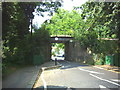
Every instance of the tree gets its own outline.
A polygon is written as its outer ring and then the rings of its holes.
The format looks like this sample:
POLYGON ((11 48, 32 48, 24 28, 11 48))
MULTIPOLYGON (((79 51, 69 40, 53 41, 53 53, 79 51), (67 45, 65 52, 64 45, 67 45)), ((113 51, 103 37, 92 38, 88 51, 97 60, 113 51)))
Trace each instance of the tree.
POLYGON ((54 15, 50 21, 50 24, 49 22, 46 28, 47 29, 48 29, 51 35, 69 35, 74 36, 74 33, 75 31, 83 28, 82 25, 84 25, 84 22, 81 18, 80 14, 76 11, 74 11, 74 10, 70 12, 62 9, 59 9, 55 15, 54 15))
MULTIPOLYGON (((119 26, 120 22, 120 17, 118 16, 120 12, 120 3, 118 2, 88 2, 84 4, 80 7, 76 7, 75 9, 81 9, 82 13, 81 15, 86 22, 86 24, 88 27, 88 29, 86 29, 90 32, 88 33, 95 32, 97 37, 98 38, 100 39, 98 40, 94 41, 93 40, 94 44, 91 49, 92 53, 99 54, 104 58, 105 58, 105 55, 112 55, 118 53, 119 53, 120 49, 120 45, 119 41, 118 41, 103 40, 99 38, 118 38, 120 40, 119 34, 120 34, 119 26)), ((89 42, 88 40, 87 42, 89 42)), ((90 48, 89 46, 88 48, 90 48)))
POLYGON ((54 15, 50 21, 50 23, 48 23, 47 28, 50 32, 51 35, 70 35, 74 37, 75 39, 80 41, 81 46, 85 47, 83 48, 92 47, 96 42, 95 43, 92 41, 96 41, 97 39, 97 33, 94 29, 94 31, 89 31, 88 28, 90 26, 89 24, 91 23, 86 23, 88 22, 83 19, 82 18, 81 13, 77 12, 78 11, 72 10, 71 12, 61 9, 59 9, 57 13, 54 15))
MULTIPOLYGON (((91 31, 93 29, 97 31, 100 38, 119 38, 119 34, 120 32, 118 23, 119 25, 120 21, 120 17, 118 15, 120 7, 119 8, 120 4, 119 2, 100 2, 102 3, 98 2, 88 2, 81 7, 83 10, 83 14, 82 12, 83 17, 86 17, 89 21, 89 19, 96 20, 96 23, 95 21, 93 26, 92 24, 90 27, 91 31), (91 15, 89 14, 92 13, 91 15)), ((118 44, 119 41, 118 41, 115 46, 116 46, 116 50, 115 47, 113 51, 117 51, 115 50, 119 51, 119 49, 117 48, 119 48, 117 44, 118 44)))
MULTIPOLYGON (((117 38, 115 37, 119 38, 118 35, 118 33, 119 29, 118 31, 119 24, 118 26, 119 22, 119 18, 120 19, 118 15, 120 7, 119 9, 119 7, 120 3, 118 2, 87 2, 87 3, 80 7, 77 7, 82 9, 82 16, 85 20, 86 19, 87 22, 91 23, 89 27, 89 30, 92 30, 94 27, 99 26, 101 25, 100 29, 101 27, 106 28, 107 26, 107 31, 109 28, 109 32, 105 34, 107 35, 105 36, 109 36, 111 38, 117 38), (113 34, 117 35, 114 37, 112 37, 113 34)), ((100 32, 104 32, 105 31, 106 33, 106 30, 100 32)))
MULTIPOLYGON (((61 3, 57 1, 53 2, 25 2, 27 3, 19 2, 3 2, 2 5, 2 14, 3 18, 2 21, 3 33, 2 31, 3 38, 2 36, 3 44, 3 53, 4 55, 3 60, 3 64, 8 65, 12 64, 12 65, 16 64, 19 65, 28 64, 32 64, 32 59, 31 54, 36 54, 31 52, 32 47, 34 51, 34 49, 36 44, 31 42, 31 38, 29 29, 30 21, 30 20, 34 18, 33 12, 34 12, 36 8, 37 10, 36 12, 40 15, 41 15, 40 13, 49 11, 51 14, 58 9, 59 6, 61 6, 61 3)), ((40 37, 44 37, 44 33, 45 34, 46 35, 49 33, 45 33, 44 32, 44 31, 40 31, 41 33, 43 32, 43 36, 42 34, 39 35, 41 35, 40 37)), ((35 37, 33 36, 33 42, 35 38, 36 40, 37 35, 35 31, 35 37)), ((47 39, 42 40, 42 38, 39 40, 42 42, 43 42, 47 39)), ((37 33, 39 33, 38 31, 37 33)), ((47 36, 46 38, 48 38, 47 36)))

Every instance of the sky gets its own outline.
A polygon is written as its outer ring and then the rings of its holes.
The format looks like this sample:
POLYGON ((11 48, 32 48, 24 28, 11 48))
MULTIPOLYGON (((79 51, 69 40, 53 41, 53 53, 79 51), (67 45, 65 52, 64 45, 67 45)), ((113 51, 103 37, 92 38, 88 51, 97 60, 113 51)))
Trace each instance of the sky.
MULTIPOLYGON (((60 8, 71 11, 72 10, 74 6, 80 6, 89 0, 63 0, 63 6, 60 8)), ((33 24, 37 25, 37 27, 41 27, 39 26, 46 20, 51 18, 49 15, 48 17, 46 12, 44 15, 44 17, 35 15, 33 20, 33 24)))

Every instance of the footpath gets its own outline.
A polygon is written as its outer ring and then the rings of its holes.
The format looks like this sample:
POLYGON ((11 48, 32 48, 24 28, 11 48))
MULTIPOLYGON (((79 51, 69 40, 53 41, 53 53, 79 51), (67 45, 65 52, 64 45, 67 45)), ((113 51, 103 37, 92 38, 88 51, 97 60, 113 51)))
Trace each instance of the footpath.
POLYGON ((42 69, 47 69, 60 67, 59 63, 58 62, 56 66, 54 61, 50 61, 48 62, 47 62, 39 66, 34 66, 23 68, 19 70, 18 70, 7 77, 3 80, 2 81, 2 88, 32 88, 33 87, 35 82, 36 82, 38 76, 42 71, 42 69))

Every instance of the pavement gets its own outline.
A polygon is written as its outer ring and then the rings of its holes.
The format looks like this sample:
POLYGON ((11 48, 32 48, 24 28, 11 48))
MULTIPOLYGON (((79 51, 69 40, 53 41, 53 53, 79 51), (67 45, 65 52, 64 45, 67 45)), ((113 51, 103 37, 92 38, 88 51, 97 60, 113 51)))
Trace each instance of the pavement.
POLYGON ((36 82, 37 77, 39 76, 42 71, 43 66, 45 68, 49 67, 47 68, 55 66, 54 63, 54 61, 50 61, 48 62, 47 62, 44 64, 37 66, 32 66, 20 69, 21 70, 18 70, 5 78, 2 80, 2 88, 32 88, 33 87, 35 82, 36 82))
POLYGON ((93 66, 84 65, 73 62, 63 61, 59 61, 59 63, 63 66, 57 69, 47 70, 46 70, 42 72, 38 79, 33 88, 38 88, 47 89, 49 90, 50 88, 54 89, 52 88, 59 89, 57 88, 75 90, 78 88, 94 88, 105 89, 110 90, 114 88, 114 90, 119 90, 120 88, 120 80, 119 76, 120 74, 118 73, 113 72, 109 71, 99 68, 97 68, 93 66))

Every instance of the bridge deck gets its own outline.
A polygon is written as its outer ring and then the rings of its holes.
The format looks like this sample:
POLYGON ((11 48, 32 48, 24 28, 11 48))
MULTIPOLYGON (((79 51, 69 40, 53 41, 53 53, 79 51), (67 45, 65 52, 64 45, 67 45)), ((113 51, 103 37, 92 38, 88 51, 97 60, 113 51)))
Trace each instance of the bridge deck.
POLYGON ((63 43, 69 41, 73 39, 74 38, 68 35, 59 35, 59 36, 51 36, 51 42, 54 43, 63 43), (59 39, 57 40, 55 40, 56 37, 59 39))

